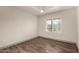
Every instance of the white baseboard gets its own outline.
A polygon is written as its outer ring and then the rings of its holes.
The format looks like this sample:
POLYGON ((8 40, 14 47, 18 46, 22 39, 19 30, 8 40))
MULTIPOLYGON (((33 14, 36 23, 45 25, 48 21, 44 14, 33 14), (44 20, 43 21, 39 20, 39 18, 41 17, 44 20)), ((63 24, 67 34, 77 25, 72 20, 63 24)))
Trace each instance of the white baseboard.
POLYGON ((68 43, 75 44, 77 43, 74 42, 67 41, 61 40, 59 40, 55 38, 46 37, 44 36, 39 36, 42 37, 55 40, 68 43))
POLYGON ((13 46, 21 43, 27 41, 37 38, 38 36, 31 38, 27 40, 24 40, 13 43, 2 47, 0 47, 0 49, 2 49, 13 46))

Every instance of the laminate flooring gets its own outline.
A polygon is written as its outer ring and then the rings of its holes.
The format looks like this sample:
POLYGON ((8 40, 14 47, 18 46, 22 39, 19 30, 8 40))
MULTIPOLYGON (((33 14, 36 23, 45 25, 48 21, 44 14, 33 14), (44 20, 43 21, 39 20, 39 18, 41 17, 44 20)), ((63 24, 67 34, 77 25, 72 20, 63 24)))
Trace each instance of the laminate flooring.
POLYGON ((33 39, 19 44, 9 47, 5 48, 0 50, 0 53, 77 53, 78 52, 77 49, 76 45, 74 44, 67 43, 59 41, 58 41, 51 39, 44 38, 40 37, 33 39))

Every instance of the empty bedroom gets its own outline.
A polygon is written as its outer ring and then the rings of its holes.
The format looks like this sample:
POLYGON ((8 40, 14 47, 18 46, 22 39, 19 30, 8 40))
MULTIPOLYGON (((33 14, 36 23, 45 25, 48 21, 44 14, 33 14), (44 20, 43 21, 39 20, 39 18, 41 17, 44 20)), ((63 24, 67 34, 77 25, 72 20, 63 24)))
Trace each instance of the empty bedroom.
POLYGON ((78 32, 79 28, 79 7, 73 6, 0 6, 0 53, 78 53, 79 51, 79 30, 78 32))

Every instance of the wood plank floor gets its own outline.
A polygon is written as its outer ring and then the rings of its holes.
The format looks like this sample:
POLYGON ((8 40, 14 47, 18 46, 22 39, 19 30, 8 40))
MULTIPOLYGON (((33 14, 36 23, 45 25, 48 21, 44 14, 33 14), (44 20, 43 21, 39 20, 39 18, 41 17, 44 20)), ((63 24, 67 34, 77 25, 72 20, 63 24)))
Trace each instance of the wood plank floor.
POLYGON ((38 37, 38 38, 24 42, 20 44, 15 45, 1 50, 0 49, 0 53, 77 53, 77 48, 75 44, 72 44, 58 41, 53 40, 40 37, 38 37))

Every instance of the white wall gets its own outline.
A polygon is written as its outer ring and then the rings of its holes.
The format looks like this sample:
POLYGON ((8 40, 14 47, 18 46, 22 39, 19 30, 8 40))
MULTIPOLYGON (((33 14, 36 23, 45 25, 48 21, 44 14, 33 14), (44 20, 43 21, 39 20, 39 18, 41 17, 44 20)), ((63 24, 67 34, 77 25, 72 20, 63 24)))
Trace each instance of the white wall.
POLYGON ((76 27, 76 8, 72 8, 70 9, 69 9, 62 11, 54 13, 48 14, 41 16, 40 15, 38 22, 39 20, 39 35, 44 37, 56 39, 60 41, 64 41, 67 42, 65 41, 69 42, 76 43, 77 36, 76 27), (62 25, 63 23, 62 28, 62 32, 60 33, 54 33, 52 32, 53 33, 49 32, 44 31, 46 30, 46 21, 47 19, 51 19, 53 17, 60 17, 62 20, 62 25))
POLYGON ((22 41, 27 40, 28 40, 37 36, 37 17, 27 12, 25 12, 22 10, 16 9, 18 8, 10 7, 0 7, 0 47, 4 47, 12 44, 15 44, 22 41))
MULTIPOLYGON (((28 12, 26 12, 23 10, 18 9, 13 7, 0 7, 0 48, 3 47, 4 47, 14 44, 18 43, 22 41, 25 41, 38 36, 41 36, 49 38, 58 39, 56 40, 71 42, 76 43, 76 38, 77 40, 76 33, 77 35, 76 30, 77 30, 76 27, 76 20, 75 22, 76 18, 76 9, 74 8, 67 10, 58 12, 45 15, 38 17, 38 18, 34 15, 28 12), (51 18, 52 16, 56 16, 57 18, 57 16, 61 18, 62 20, 62 25, 63 23, 62 29, 62 33, 56 34, 58 33, 48 33, 45 31, 46 27, 45 28, 46 24, 46 20, 51 18), (38 19, 38 23, 37 21, 38 19)), ((78 47, 79 45, 79 40, 78 42, 78 47)))
POLYGON ((78 51, 79 49, 79 7, 77 7, 77 41, 78 51))

